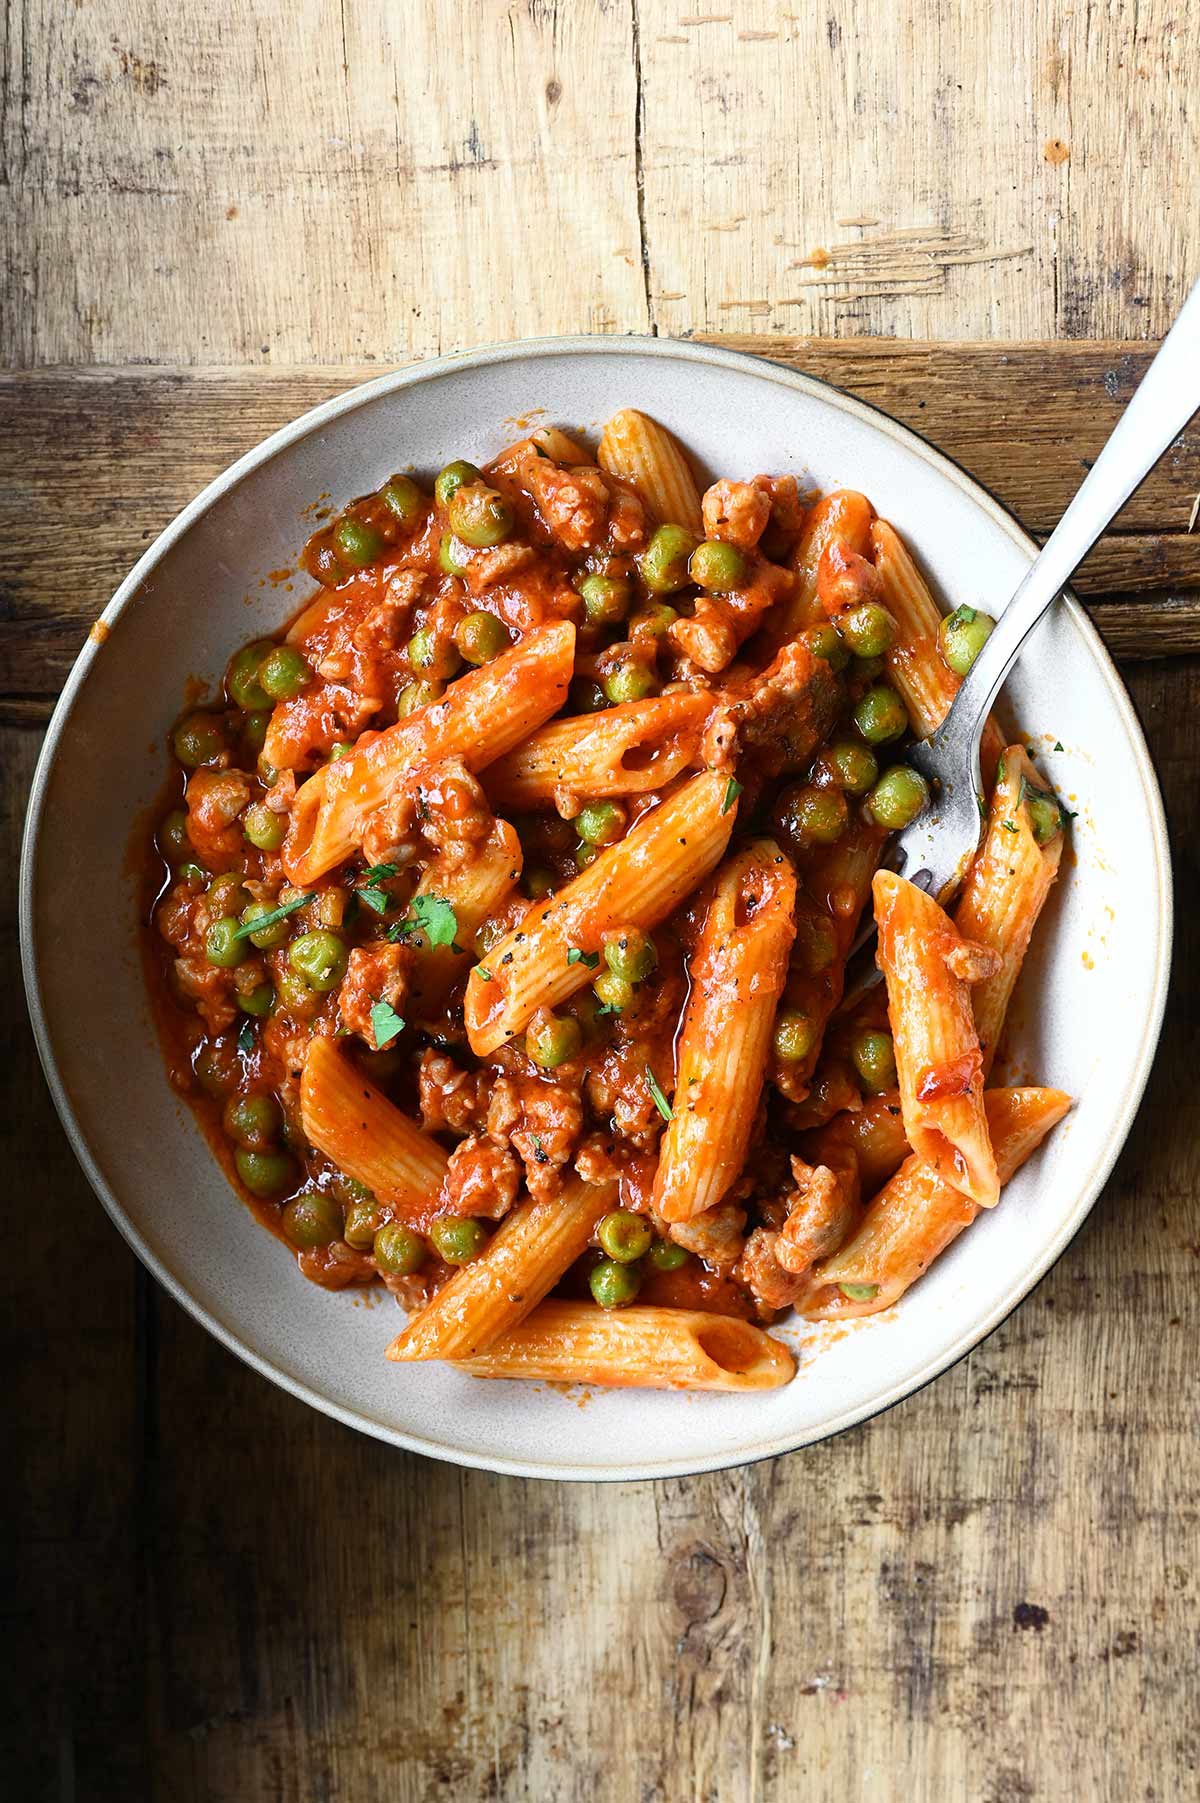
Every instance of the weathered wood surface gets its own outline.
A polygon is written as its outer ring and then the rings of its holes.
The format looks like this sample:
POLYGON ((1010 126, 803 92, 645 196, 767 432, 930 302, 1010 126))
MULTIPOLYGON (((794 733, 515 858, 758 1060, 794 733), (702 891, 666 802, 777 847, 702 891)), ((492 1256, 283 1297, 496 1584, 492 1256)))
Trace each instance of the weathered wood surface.
MULTIPOLYGON (((227 464, 274 428, 373 371, 360 367, 295 371, 39 371, 0 376, 0 711, 11 720, 46 713, 90 624, 135 557, 184 501, 227 464)), ((1095 344, 933 346, 886 340, 820 341, 766 340, 772 357, 848 389, 924 433, 993 490, 1036 535, 1051 530, 1146 368, 1152 348, 1095 344)), ((1077 583, 1116 656, 1137 658, 1200 650, 1200 530, 1188 530, 1200 481, 1200 424, 1193 424, 1140 490, 1081 570, 1077 583)), ((762 349, 764 340, 730 339, 744 349, 762 349)))
POLYGON ((885 6, 862 0, 784 7, 762 0, 486 0, 474 6, 439 0, 303 0, 168 7, 147 0, 12 3, 3 47, 10 100, 0 116, 7 217, 0 289, 0 360, 14 364, 392 362, 490 340, 555 331, 742 331, 943 338, 1160 337, 1199 270, 1194 11, 1174 0, 1050 9, 1037 4, 885 6))

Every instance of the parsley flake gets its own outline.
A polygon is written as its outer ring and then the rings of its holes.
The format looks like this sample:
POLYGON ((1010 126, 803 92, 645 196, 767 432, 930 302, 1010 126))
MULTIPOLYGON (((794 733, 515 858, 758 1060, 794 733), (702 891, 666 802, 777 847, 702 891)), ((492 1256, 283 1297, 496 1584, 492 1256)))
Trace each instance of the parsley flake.
POLYGON ((576 947, 572 947, 567 951, 567 965, 576 965, 582 963, 590 970, 596 969, 599 963, 599 954, 594 952, 586 952, 576 947))
POLYGON ((418 894, 413 897, 406 917, 397 927, 392 929, 388 937, 399 938, 414 932, 420 932, 430 947, 447 946, 454 942, 458 924, 453 906, 446 899, 430 894, 418 894))
POLYGON ((373 1005, 370 1016, 373 1035, 377 1049, 383 1050, 395 1039, 404 1028, 405 1022, 388 1002, 380 1000, 373 1005))
POLYGON ((607 1015, 618 1014, 622 1011, 616 1004, 600 1004, 596 1009, 596 1014, 598 1017, 607 1015))
POLYGON ((1014 834, 1018 833, 1018 827, 1012 820, 1006 820, 1002 823, 1004 830, 1014 834))
POLYGON ((363 873, 362 883, 367 886, 373 887, 396 876, 398 872, 398 866, 391 863, 381 863, 371 867, 363 873))
POLYGON ((721 812, 723 814, 729 811, 743 791, 743 786, 732 775, 728 780, 724 794, 721 812))
POLYGON ((672 1109, 654 1075, 652 1068, 648 1063, 645 1067, 645 1075, 651 1096, 660 1115, 668 1122, 673 1118, 672 1109))
POLYGON ((252 1019, 247 1016, 241 1023, 238 1030, 237 1039, 238 1050, 244 1054, 248 1054, 254 1049, 255 1041, 255 1032, 252 1019))
POLYGON ((242 940, 286 918, 315 899, 314 894, 310 893, 299 896, 259 917, 240 925, 232 936, 234 940, 242 940))
POLYGON ((1064 747, 1061 741, 1056 741, 1053 748, 1057 752, 1064 752, 1064 747))
POLYGON ((477 964, 474 968, 473 974, 477 975, 482 981, 489 982, 493 980, 492 972, 483 964, 477 964))
POLYGON ((382 890, 375 887, 358 888, 355 893, 360 901, 378 915, 383 915, 387 910, 389 903, 389 896, 382 890))

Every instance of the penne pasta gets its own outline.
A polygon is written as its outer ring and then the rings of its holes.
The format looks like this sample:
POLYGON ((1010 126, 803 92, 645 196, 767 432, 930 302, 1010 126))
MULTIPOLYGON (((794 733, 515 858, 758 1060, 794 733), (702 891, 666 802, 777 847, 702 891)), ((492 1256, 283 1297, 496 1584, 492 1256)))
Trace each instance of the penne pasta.
POLYGON ((700 535, 703 531, 700 491, 687 458, 675 437, 657 421, 634 409, 624 409, 608 420, 600 440, 598 460, 602 468, 631 485, 656 522, 679 524, 700 535))
POLYGON ((420 708, 337 762, 325 765, 298 788, 283 852, 283 864, 293 884, 307 885, 349 855, 361 842, 371 816, 420 763, 458 756, 473 770, 481 769, 515 745, 562 706, 572 671, 575 631, 568 622, 558 622, 532 631, 512 649, 451 684, 443 698, 420 708))
POLYGON ((866 556, 870 549, 870 528, 875 513, 867 497, 853 490, 835 490, 820 498, 810 509, 791 563, 797 580, 792 597, 766 625, 763 633, 773 650, 803 630, 822 623, 825 617, 818 598, 818 572, 822 556, 831 544, 840 544, 853 553, 866 556))
POLYGON ((725 775, 705 771, 640 818, 624 838, 604 849, 590 866, 552 898, 532 905, 523 922, 494 946, 471 973, 463 1006, 471 1049, 484 1058, 521 1032, 538 1008, 551 1009, 588 983, 591 974, 586 961, 567 961, 571 950, 590 954, 600 951, 605 933, 627 927, 653 928, 711 873, 728 843, 736 815, 736 798, 725 775))
MULTIPOLYGON (((871 550, 883 590, 883 600, 900 627, 896 643, 886 655, 891 680, 904 699, 914 733, 920 738, 930 737, 943 722, 962 682, 948 667, 938 649, 938 632, 943 614, 901 537, 886 520, 876 519, 870 529, 871 550)), ((989 780, 1003 749, 1003 736, 995 720, 989 716, 984 729, 980 755, 985 781, 989 780)))
MULTIPOLYGON (((841 1317, 878 1312, 894 1303, 980 1212, 979 1205, 912 1153, 869 1205, 859 1228, 840 1251, 813 1272, 813 1288, 797 1307, 808 1318, 841 1317), (872 1293, 847 1297, 840 1285, 872 1293)), ((1052 1088, 1016 1088, 987 1091, 984 1101, 1001 1184, 1006 1184, 1070 1107, 1070 1096, 1052 1088)))
POLYGON ((601 1217, 616 1204, 619 1192, 616 1182, 592 1185, 574 1178, 560 1198, 520 1201, 500 1226, 481 1257, 460 1268, 387 1348, 387 1357, 396 1362, 466 1358, 484 1352, 500 1335, 514 1330, 585 1250, 601 1217))
POLYGON ((458 1368, 474 1376, 627 1387, 744 1392, 775 1388, 792 1380, 796 1362, 786 1346, 746 1320, 701 1311, 638 1306, 606 1311, 587 1304, 546 1301, 516 1329, 505 1334, 483 1355, 455 1361, 458 1368))
POLYGON ((415 1010, 442 1002, 456 983, 468 975, 476 934, 487 919, 506 904, 521 876, 524 856, 517 833, 508 822, 497 819, 483 843, 448 847, 425 870, 414 894, 435 896, 449 903, 455 915, 455 940, 449 945, 422 944, 415 961, 410 994, 415 1010))
POLYGON ((683 1222, 719 1203, 742 1167, 761 1094, 778 1000, 783 990, 795 927, 795 870, 774 842, 764 839, 729 860, 718 875, 689 967, 691 987, 678 1046, 678 1071, 671 1117, 663 1136, 653 1192, 653 1209, 667 1222, 683 1222))
POLYGON ((623 704, 592 714, 551 722, 489 768, 484 785, 497 807, 524 810, 553 804, 556 790, 566 790, 585 799, 643 793, 661 788, 696 761, 702 730, 712 708, 712 697, 698 690, 681 692, 623 704))
POLYGON ((301 1118, 305 1136, 346 1174, 367 1186, 396 1219, 425 1223, 432 1213, 449 1159, 443 1149, 372 1085, 337 1051, 334 1041, 322 1035, 309 1041, 301 1082, 301 1118))
POLYGON ((982 1061, 970 1003, 970 983, 996 966, 996 956, 964 941, 936 902, 911 883, 889 871, 879 871, 873 883, 879 938, 877 960, 885 975, 905 1133, 915 1155, 983 1207, 994 1206, 1000 1192, 983 1103, 982 1061))
POLYGON ((972 1001, 985 1078, 995 1056, 1008 1006, 1037 919, 1056 878, 1064 844, 1058 805, 1045 791, 1023 745, 1008 746, 1001 760, 981 849, 969 871, 955 913, 955 926, 963 937, 988 947, 998 955, 999 967, 974 987, 972 1001), (1031 801, 1045 804, 1038 821, 1044 841, 1040 843, 1031 818, 1031 801))

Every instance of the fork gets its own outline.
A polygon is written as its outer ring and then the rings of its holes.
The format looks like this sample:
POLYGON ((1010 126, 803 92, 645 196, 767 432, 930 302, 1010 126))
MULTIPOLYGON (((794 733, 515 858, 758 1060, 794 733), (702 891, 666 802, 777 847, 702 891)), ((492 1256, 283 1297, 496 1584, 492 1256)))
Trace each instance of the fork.
MULTIPOLYGON (((1104 530, 1200 407, 1200 287, 1197 283, 1086 478, 1000 616, 966 676, 943 723, 929 739, 910 747, 905 757, 930 783, 931 805, 894 840, 886 863, 945 904, 954 897, 978 848, 985 812, 980 766, 980 742, 985 721, 1024 644, 1104 530)), ((858 962, 848 974, 842 1009, 858 999, 880 977, 872 959, 858 962)), ((850 955, 865 952, 875 935, 871 920, 860 933, 850 955)))

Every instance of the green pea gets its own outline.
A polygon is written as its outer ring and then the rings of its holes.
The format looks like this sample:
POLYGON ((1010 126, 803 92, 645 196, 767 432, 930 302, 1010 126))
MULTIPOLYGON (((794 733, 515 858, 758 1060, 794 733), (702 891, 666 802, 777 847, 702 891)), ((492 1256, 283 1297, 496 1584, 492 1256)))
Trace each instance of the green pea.
POLYGON ((543 1009, 530 1023, 525 1033, 525 1050, 531 1061, 541 1069, 554 1069, 575 1056, 581 1048, 582 1034, 578 1022, 569 1016, 560 1016, 543 1009))
POLYGON ((466 485, 482 481, 481 473, 474 465, 464 460, 455 460, 444 466, 435 481, 434 492, 437 504, 444 509, 448 509, 450 502, 459 489, 466 485))
POLYGON ((835 957, 837 946, 833 923, 827 915, 802 914, 798 917, 794 956, 802 967, 811 974, 817 974, 828 967, 835 957))
POLYGON ((657 689, 657 680, 653 673, 642 663, 633 659, 625 659, 609 671, 604 678, 604 691, 610 703, 617 705, 646 698, 657 689))
POLYGON ((190 770, 214 765, 228 752, 228 746, 222 720, 212 713, 196 712, 185 717, 173 730, 173 752, 181 765, 190 770))
POLYGON ((372 1198, 351 1200, 346 1207, 342 1237, 357 1250, 373 1249, 376 1233, 380 1226, 378 1203, 372 1198))
POLYGON ((778 805, 777 814, 781 829, 799 846, 835 844, 845 831, 849 820, 849 806, 841 789, 806 784, 793 787, 785 792, 778 805))
POLYGON ((669 1240, 655 1239, 650 1246, 646 1255, 647 1262, 654 1270, 665 1272, 677 1270, 688 1262, 690 1256, 686 1249, 669 1240))
POLYGON ((695 534, 678 525, 668 524, 659 527, 654 533, 640 561, 641 574, 646 587, 654 594, 672 593, 686 585, 689 578, 688 563, 699 542, 695 534))
POLYGON ((992 616, 968 606, 960 606, 941 621, 938 633, 939 648, 944 661, 952 672, 960 677, 966 676, 983 646, 993 631, 996 623, 992 616))
POLYGON ((235 916, 226 916, 213 921, 207 931, 205 949, 207 961, 214 966, 232 969, 241 964, 247 955, 247 949, 244 942, 235 937, 239 923, 235 916))
POLYGON ((594 1300, 601 1308, 610 1309, 630 1304, 636 1297, 642 1283, 642 1271, 635 1265, 626 1264, 607 1258, 595 1264, 589 1276, 589 1287, 594 1300))
MULTIPOLYGON (((285 1151, 259 1151, 239 1147, 235 1154, 235 1164, 239 1178, 247 1189, 256 1196, 266 1197, 281 1194, 296 1181, 297 1169, 294 1159, 285 1151)), ((328 1237, 337 1238, 337 1228, 328 1237)))
POLYGON ((279 770, 264 758, 260 756, 257 765, 257 773, 261 782, 268 788, 273 788, 279 779, 279 770))
POLYGON ((313 678, 312 668, 302 654, 290 645, 281 645, 272 650, 263 660, 259 667, 259 682, 271 700, 278 702, 288 700, 300 694, 313 678))
POLYGON ((192 887, 197 889, 206 885, 208 881, 208 872, 200 865, 192 860, 180 865, 178 873, 179 877, 192 887))
POLYGON ((797 1063, 808 1057, 816 1046, 818 1037, 817 1024, 804 1011, 797 1009, 785 1009, 777 1016, 773 1037, 773 1046, 778 1057, 785 1063, 797 1063))
POLYGON ((345 1209, 356 1204, 369 1204, 376 1207, 376 1199, 373 1192, 366 1185, 336 1167, 331 1174, 332 1192, 345 1209))
POLYGON ((848 680, 857 685, 874 683, 886 671, 886 659, 881 655, 878 656, 857 656, 853 658, 848 680))
POLYGON ((263 982, 250 991, 244 992, 239 991, 237 998, 239 1008, 252 1017, 263 1018, 269 1014, 275 999, 275 990, 269 982, 263 982))
MULTIPOLYGON (((315 992, 300 974, 286 965, 275 974, 278 1003, 281 1007, 300 1014, 307 1012, 314 998, 315 992)), ((282 929, 281 938, 286 937, 287 931, 286 922, 278 923, 282 929)), ((254 936, 256 942, 264 935, 254 936)), ((274 933, 275 929, 271 928, 265 931, 274 933)))
POLYGON ((444 682, 422 680, 408 683, 401 692, 397 700, 396 709, 398 718, 403 718, 439 699, 444 692, 444 682))
POLYGON ((415 523, 424 510, 423 498, 415 482, 403 474, 395 474, 379 490, 380 498, 388 510, 402 525, 409 526, 415 523))
POLYGON ((348 514, 339 520, 333 530, 332 539, 337 555, 343 563, 353 568, 364 568, 378 558, 385 549, 385 542, 381 533, 367 522, 348 514))
POLYGON ((329 762, 335 762, 352 753, 354 746, 349 742, 338 741, 333 743, 330 747, 328 755, 329 762))
POLYGON ((836 674, 844 671, 850 660, 850 651, 838 632, 832 625, 822 625, 813 629, 809 636, 809 647, 813 656, 827 662, 836 674))
POLYGON ((839 741, 830 747, 827 756, 833 777, 838 786, 854 796, 864 794, 878 778, 878 762, 867 745, 851 741, 839 741))
POLYGON ((544 866, 531 866, 524 871, 523 886, 528 897, 533 900, 540 900, 553 893, 556 886, 556 880, 553 872, 544 866))
POLYGON ((589 573, 580 583, 579 591, 584 602, 587 619, 594 624, 616 624, 625 618, 629 608, 632 586, 628 579, 589 573))
POLYGON ((876 603, 866 603, 840 616, 838 625, 846 643, 855 655, 862 658, 872 658, 881 656, 894 646, 898 631, 897 623, 886 607, 876 603))
POLYGON ((482 1221, 475 1219, 442 1216, 432 1223, 429 1236, 438 1254, 445 1263, 457 1266, 471 1263, 481 1255, 488 1243, 488 1232, 482 1221))
POLYGON ((324 586, 337 586, 344 578, 346 572, 333 547, 331 534, 327 529, 311 538, 305 546, 301 559, 302 567, 324 586))
POLYGON ((1061 808, 1053 797, 1041 793, 1029 792, 1027 796, 1030 825, 1037 846, 1043 846, 1055 838, 1063 829, 1063 817, 1061 808))
POLYGON ((274 647, 270 640, 259 640, 246 645, 234 656, 229 667, 226 683, 227 692, 234 703, 246 711, 265 709, 269 704, 269 698, 258 681, 258 666, 274 647))
POLYGON ((599 801, 588 804, 576 817, 573 824, 579 836, 585 843, 597 846, 605 846, 616 842, 623 835, 627 817, 624 807, 613 801, 599 801))
POLYGON ((460 485, 451 498, 447 510, 451 530, 462 542, 473 548, 490 548, 503 542, 513 532, 514 516, 510 504, 502 495, 481 482, 460 485))
POLYGON ((466 547, 450 532, 441 535, 438 554, 439 566, 444 574, 461 577, 466 573, 469 561, 466 547))
POLYGON ((611 1011, 620 1013, 631 1007, 635 999, 633 984, 627 979, 618 975, 611 970, 602 970, 594 977, 592 987, 598 1001, 611 1011))
MULTIPOLYGON (((280 945, 287 939, 289 931, 288 919, 284 918, 276 921, 259 931, 248 934, 251 943, 258 949, 270 949, 280 945)), ((273 912, 273 905, 264 901, 252 901, 241 910, 240 925, 247 926, 273 912)))
POLYGON ((317 929, 302 934, 293 941, 288 952, 289 965, 318 993, 326 993, 339 986, 345 974, 348 961, 348 950, 344 941, 336 934, 324 929, 317 929))
POLYGON ((847 1299, 856 1302, 872 1301, 877 1295, 879 1290, 878 1284, 838 1284, 838 1288, 847 1299))
POLYGON ((568 712, 577 715, 590 714, 604 709, 609 704, 605 691, 600 685, 590 679, 578 678, 570 682, 568 694, 568 712))
POLYGON ((260 1151, 268 1149, 278 1138, 283 1124, 282 1110, 274 1097, 265 1092, 232 1095, 226 1104, 222 1118, 223 1129, 227 1136, 237 1144, 251 1150, 260 1151))
POLYGON ((743 586, 747 577, 747 563, 745 557, 737 547, 719 540, 705 540, 696 547, 689 560, 688 571, 692 581, 710 592, 724 594, 743 586))
POLYGON ((862 1032, 854 1040, 850 1049, 851 1059, 863 1085, 869 1093, 881 1093, 896 1086, 897 1076, 893 1040, 890 1033, 875 1029, 862 1032))
POLYGON ((509 648, 510 641, 508 631, 502 621, 492 613, 481 610, 472 613, 460 621, 454 630, 454 641, 464 660, 475 667, 490 661, 509 648))
POLYGON ((249 904, 251 897, 240 876, 232 872, 216 876, 209 885, 206 896, 210 916, 238 913, 249 904))
POLYGON ((412 669, 434 680, 442 680, 451 677, 461 664, 459 654, 453 642, 439 639, 431 627, 423 626, 416 631, 409 640, 407 651, 408 658, 412 669))
POLYGON ((603 1216, 598 1225, 597 1234, 600 1245, 609 1258, 620 1264, 630 1264, 641 1258, 649 1248, 653 1237, 652 1228, 644 1216, 619 1208, 603 1216))
MULTIPOLYGON (((381 1271, 391 1276, 404 1276, 413 1274, 426 1262, 428 1255, 427 1247, 421 1237, 401 1222, 388 1222, 381 1226, 374 1236, 373 1249, 375 1260, 381 1271)), ((480 1228, 480 1223, 473 1221, 453 1222, 448 1220, 441 1224, 446 1228, 480 1228)), ((448 1258, 442 1253, 447 1263, 464 1263, 470 1260, 462 1258, 448 1258)), ((460 1243, 467 1244, 465 1237, 460 1243)))
POLYGON ((239 1067, 236 1044, 233 1037, 203 1041, 193 1060, 193 1071, 199 1083, 209 1095, 219 1098, 229 1093, 239 1080, 239 1067))
POLYGON ((173 865, 187 860, 193 855, 187 828, 187 816, 185 810, 177 809, 167 814, 159 826, 156 842, 159 852, 166 861, 173 865))
POLYGON ((282 1226, 287 1237, 293 1245, 302 1250, 317 1248, 330 1244, 342 1236, 342 1223, 339 1210, 331 1198, 320 1192, 306 1192, 297 1196, 285 1206, 282 1215, 282 1226))
POLYGON ((631 639, 646 637, 660 639, 665 636, 674 622, 680 617, 678 610, 665 601, 656 601, 635 613, 629 621, 629 635, 631 639))
POLYGON ((271 809, 262 800, 250 804, 245 810, 242 817, 242 828, 245 838, 258 849, 272 852, 278 850, 283 843, 287 830, 287 817, 271 809))
POLYGON ((243 719, 241 739, 246 753, 247 766, 256 763, 263 748, 271 717, 271 708, 267 706, 249 711, 243 719))
POLYGON ((864 739, 873 745, 891 742, 901 736, 908 728, 908 716, 903 702, 896 690, 887 685, 880 684, 872 687, 860 698, 853 711, 854 724, 864 739))
POLYGON ((604 945, 604 958, 612 974, 627 983, 635 984, 645 980, 657 965, 657 952, 652 938, 639 928, 627 928, 606 939, 604 945))
POLYGON ((900 830, 912 823, 923 811, 929 802, 929 788, 924 778, 906 765, 900 764, 892 767, 882 776, 870 794, 868 804, 877 822, 889 830, 900 830))

